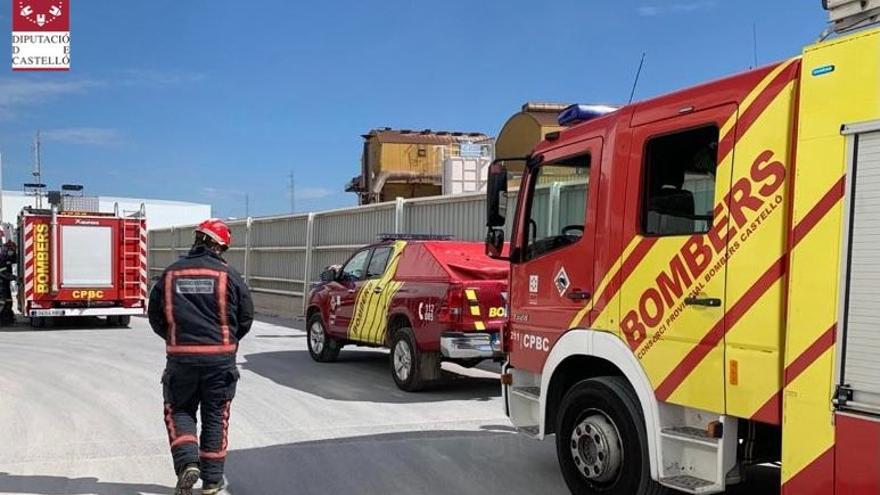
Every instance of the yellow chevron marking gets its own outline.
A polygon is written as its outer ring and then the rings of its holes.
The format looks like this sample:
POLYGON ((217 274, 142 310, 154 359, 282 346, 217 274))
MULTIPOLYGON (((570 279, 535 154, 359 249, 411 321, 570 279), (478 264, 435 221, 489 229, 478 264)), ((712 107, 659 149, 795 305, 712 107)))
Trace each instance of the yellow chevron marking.
POLYGON ((475 326, 476 330, 482 331, 486 330, 486 328, 485 324, 481 321, 477 321, 476 323, 475 321, 475 326))
POLYGON ((476 290, 472 289, 466 289, 465 291, 466 297, 469 301, 470 313, 473 316, 480 316, 481 314, 477 296, 476 290))

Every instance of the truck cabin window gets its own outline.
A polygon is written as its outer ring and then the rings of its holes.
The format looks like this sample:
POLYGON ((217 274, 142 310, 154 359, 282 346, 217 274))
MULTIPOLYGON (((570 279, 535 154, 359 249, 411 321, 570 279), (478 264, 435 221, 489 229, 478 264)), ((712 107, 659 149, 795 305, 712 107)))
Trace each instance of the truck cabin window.
POLYGON ((591 162, 589 154, 585 154, 542 165, 531 173, 535 175, 530 183, 529 222, 525 255, 526 259, 532 259, 555 250, 575 243, 582 237, 584 232, 588 194, 588 184, 591 162))
POLYGON ((718 127, 713 125, 655 138, 648 141, 645 151, 644 196, 642 210, 642 233, 649 236, 664 236, 687 235, 707 233, 712 226, 719 132, 718 127))
POLYGON ((363 280, 366 270, 367 261, 371 251, 367 249, 358 252, 346 263, 342 270, 340 280, 344 282, 354 282, 363 280))
POLYGON ((392 249, 390 246, 376 247, 375 249, 369 263, 367 271, 367 278, 370 279, 381 277, 385 271, 392 249))

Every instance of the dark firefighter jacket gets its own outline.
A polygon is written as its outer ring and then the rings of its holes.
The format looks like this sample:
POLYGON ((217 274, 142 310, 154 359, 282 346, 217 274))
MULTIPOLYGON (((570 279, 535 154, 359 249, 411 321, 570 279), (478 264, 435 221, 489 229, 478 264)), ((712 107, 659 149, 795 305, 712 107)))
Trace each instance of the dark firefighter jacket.
POLYGON ((239 273, 220 257, 204 247, 196 247, 164 271, 151 292, 148 311, 149 320, 154 332, 166 340, 166 349, 169 359, 197 362, 213 362, 234 357, 237 350, 238 341, 248 333, 253 322, 254 310, 250 292, 239 273))

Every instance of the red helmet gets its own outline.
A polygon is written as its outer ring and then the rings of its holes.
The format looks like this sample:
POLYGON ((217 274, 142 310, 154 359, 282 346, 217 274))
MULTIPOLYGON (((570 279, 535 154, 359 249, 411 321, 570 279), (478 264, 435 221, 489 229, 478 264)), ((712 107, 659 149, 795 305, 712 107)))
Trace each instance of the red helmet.
POLYGON ((232 237, 229 227, 222 220, 215 218, 211 218, 204 221, 196 227, 195 231, 206 235, 222 246, 227 247, 227 248, 231 245, 232 237))

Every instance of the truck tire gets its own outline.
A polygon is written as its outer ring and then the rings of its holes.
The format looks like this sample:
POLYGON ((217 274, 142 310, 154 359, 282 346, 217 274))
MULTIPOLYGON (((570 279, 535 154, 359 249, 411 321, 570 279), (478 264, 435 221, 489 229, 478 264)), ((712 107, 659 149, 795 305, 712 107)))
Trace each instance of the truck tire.
POLYGON ((130 315, 111 315, 106 317, 106 322, 107 326, 112 327, 116 327, 125 328, 129 327, 130 323, 131 317, 130 315))
POLYGON ((418 348, 413 330, 408 327, 402 327, 395 332, 392 339, 390 360, 392 377, 399 389, 409 392, 420 391, 431 382, 440 378, 440 352, 421 352, 418 348))
POLYGON ((556 432, 557 454, 563 476, 573 495, 658 495, 666 493, 666 489, 651 479, 647 440, 643 416, 638 399, 625 380, 619 377, 598 377, 581 381, 573 386, 564 396, 557 415, 556 432))
POLYGON ((30 326, 33 328, 45 328, 47 325, 46 317, 33 316, 35 317, 30 317, 30 326))
POLYGON ((320 313, 315 313, 309 318, 307 326, 307 345, 310 356, 317 362, 331 362, 337 359, 341 346, 339 341, 329 336, 320 313))

